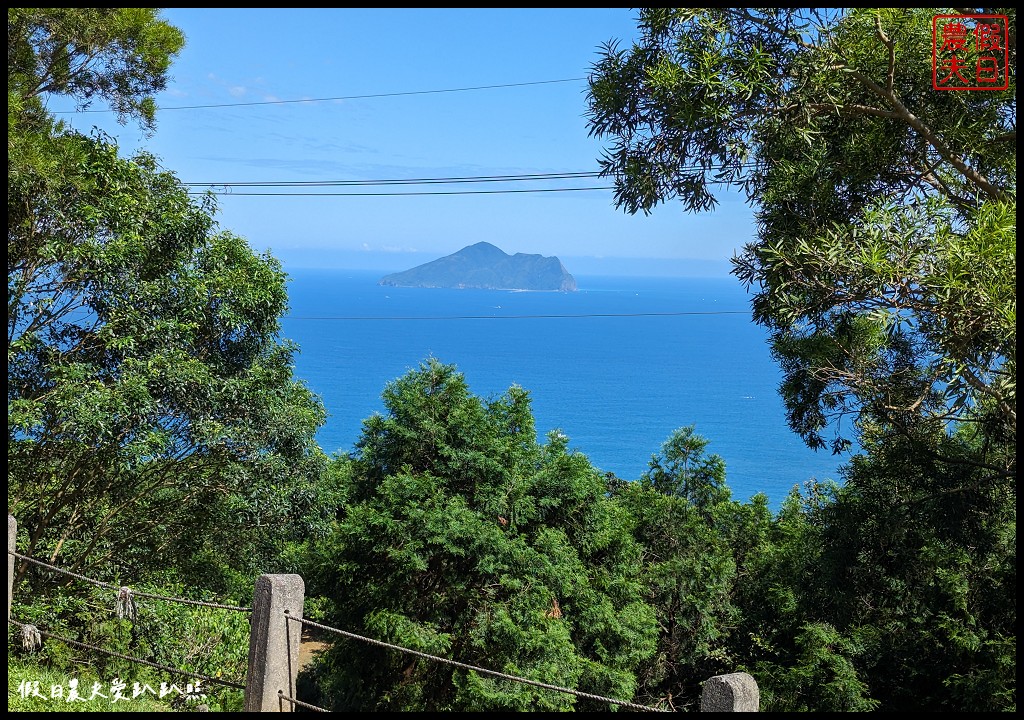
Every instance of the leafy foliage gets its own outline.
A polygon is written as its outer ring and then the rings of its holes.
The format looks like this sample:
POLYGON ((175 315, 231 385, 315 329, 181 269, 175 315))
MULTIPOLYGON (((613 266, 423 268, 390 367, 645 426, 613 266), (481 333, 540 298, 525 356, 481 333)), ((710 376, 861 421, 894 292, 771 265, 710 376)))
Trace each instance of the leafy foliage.
POLYGON ((181 35, 148 9, 10 9, 9 14, 9 103, 8 280, 8 506, 26 532, 20 550, 49 559, 71 558, 64 566, 81 571, 102 567, 106 579, 122 572, 137 579, 146 573, 228 592, 234 572, 270 567, 282 541, 313 530, 330 518, 316 485, 327 460, 312 440, 325 415, 320 401, 292 375, 293 345, 280 337, 279 317, 288 309, 284 273, 275 258, 255 254, 241 237, 217 229, 211 199, 192 200, 185 186, 147 154, 124 160, 111 140, 67 130, 44 112, 43 93, 106 99, 118 111, 146 122, 149 95, 162 87, 170 58, 181 46, 181 35))
MULTIPOLYGON (((335 534, 314 551, 319 566, 309 587, 331 598, 330 624, 424 653, 459 659, 462 663, 627 701, 636 689, 635 667, 654 650, 654 617, 644 600, 638 571, 641 551, 630 535, 626 516, 606 497, 604 480, 583 456, 567 451, 565 436, 554 432, 544 445, 538 445, 527 393, 516 386, 500 397, 485 402, 469 393, 464 378, 452 367, 431 359, 388 386, 383 394, 387 413, 369 418, 351 461, 352 491, 335 534)), ((325 700, 334 710, 564 710, 603 707, 598 702, 507 681, 356 641, 341 640, 323 662, 325 700)))
POLYGON ((937 92, 932 87, 932 9, 646 8, 639 13, 639 40, 627 50, 607 43, 591 71, 588 115, 591 134, 610 141, 601 159, 603 173, 616 179, 616 204, 633 214, 677 198, 688 212, 712 210, 717 186, 741 190, 756 211, 757 235, 733 261, 735 275, 753 291, 753 318, 769 330, 773 355, 784 373, 780 389, 790 425, 811 447, 843 452, 856 440, 864 452, 851 459, 843 487, 813 482, 791 497, 772 522, 754 505, 734 513, 733 555, 742 581, 733 586, 739 626, 726 640, 730 655, 758 677, 765 709, 782 711, 945 710, 1012 710, 1015 706, 1014 654, 1015 590, 1015 366, 1016 253, 1015 9, 984 10, 1008 17, 1009 89, 980 92, 937 92))
MULTIPOLYGON (((911 434, 918 423, 977 422, 1001 441, 1015 441, 1015 42, 1010 39, 1010 88, 1001 92, 938 92, 931 89, 932 9, 704 9, 648 8, 639 13, 640 40, 626 51, 608 43, 590 77, 589 126, 592 134, 612 141, 601 160, 602 171, 616 180, 616 204, 634 214, 676 197, 691 211, 715 207, 714 186, 732 186, 744 191, 756 210, 758 236, 734 261, 734 274, 754 289, 754 319, 771 330, 774 353, 786 373, 782 389, 792 427, 813 447, 825 447, 824 432, 832 418, 851 413, 880 419, 911 434)), ((850 436, 838 432, 831 446, 838 452, 850 446, 850 436)), ((1010 29, 1014 33, 1015 10, 1002 8, 1010 29)))
MULTIPOLYGON (((41 649, 31 650, 22 647, 17 631, 9 638, 8 657, 13 667, 25 667, 24 680, 40 682, 40 691, 47 701, 31 697, 23 698, 27 708, 52 711, 64 707, 50 697, 50 684, 62 685, 66 696, 69 681, 77 678, 79 691, 87 700, 67 702, 68 709, 89 711, 139 709, 139 702, 161 709, 180 709, 202 703, 215 710, 241 711, 243 693, 236 689, 123 659, 107 653, 118 653, 168 667, 236 683, 244 680, 248 657, 249 635, 248 615, 237 611, 196 607, 152 598, 134 597, 132 613, 118 613, 118 591, 89 586, 54 594, 46 571, 35 569, 24 583, 13 603, 12 616, 41 628, 53 635, 107 650, 102 654, 50 637, 43 637, 41 649), (124 696, 131 699, 137 683, 139 690, 134 702, 111 700, 111 684, 125 682, 124 696), (190 682, 204 697, 185 697, 190 682), (103 696, 90 697, 94 682, 103 696), (165 694, 160 696, 161 684, 165 684, 165 694), (58 676, 48 683, 46 676, 58 676)), ((180 585, 155 588, 147 585, 136 590, 175 597, 190 593, 180 585)), ((204 594, 190 599, 223 601, 204 594)), ((8 695, 21 698, 16 689, 8 695)))
POLYGON ((25 99, 48 95, 67 95, 75 98, 83 110, 97 98, 105 101, 123 122, 133 118, 150 130, 154 128, 156 106, 152 96, 165 88, 170 63, 184 45, 184 36, 179 29, 159 19, 159 10, 151 8, 8 8, 8 61, 9 91, 25 99))
POLYGON ((821 528, 819 539, 822 549, 804 601, 806 617, 813 617, 814 607, 828 608, 828 619, 849 638, 867 637, 858 665, 870 669, 872 694, 886 707, 907 708, 1011 710, 1014 704, 1015 580, 1015 490, 1010 480, 991 478, 991 472, 970 460, 975 456, 970 435, 964 432, 950 438, 936 438, 934 449, 896 436, 877 437, 869 455, 855 459, 847 471, 847 479, 834 504, 822 507, 811 516, 821 528), (939 458, 960 457, 960 463, 940 462, 939 458))
POLYGON ((675 430, 663 445, 661 453, 652 457, 649 470, 637 482, 626 483, 615 489, 614 498, 632 518, 634 536, 644 552, 642 571, 648 601, 655 611, 659 627, 657 652, 641 668, 639 697, 642 702, 677 710, 698 709, 702 683, 714 675, 735 671, 734 660, 727 652, 727 639, 737 619, 737 609, 732 602, 733 586, 736 581, 736 562, 730 545, 734 516, 739 509, 725 485, 725 464, 720 456, 704 454, 709 441, 694 433, 693 425, 675 430))

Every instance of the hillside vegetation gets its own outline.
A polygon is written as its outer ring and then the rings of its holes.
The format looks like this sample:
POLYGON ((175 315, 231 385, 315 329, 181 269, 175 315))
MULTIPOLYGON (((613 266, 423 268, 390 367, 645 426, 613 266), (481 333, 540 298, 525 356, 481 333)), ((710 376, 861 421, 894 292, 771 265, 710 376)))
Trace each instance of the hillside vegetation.
MULTIPOLYGON (((1015 283, 1015 35, 1011 35, 1009 89, 975 93, 934 91, 930 65, 932 9, 643 9, 635 46, 605 45, 589 76, 588 120, 591 133, 610 144, 601 161, 626 212, 648 212, 669 199, 697 212, 714 206, 713 188, 724 183, 743 189, 758 208, 758 237, 733 261, 737 278, 752 288, 754 320, 769 330, 791 428, 815 448, 862 448, 842 470, 842 481, 797 486, 775 514, 762 495, 737 503, 713 441, 685 421, 656 449, 639 479, 602 474, 557 431, 537 437, 528 389, 514 386, 498 397, 477 398, 456 366, 431 357, 381 390, 385 411, 366 419, 352 452, 328 457, 313 439, 326 414, 313 389, 293 375, 294 346, 279 334, 288 299, 282 265, 216 225, 213 197, 198 197, 146 152, 127 159, 108 136, 75 132, 47 111, 50 96, 101 104, 155 132, 156 101, 185 37, 153 8, 10 8, 9 15, 8 498, 20 552, 81 575, 77 578, 18 561, 11 617, 106 652, 48 638, 35 650, 9 627, 9 706, 34 711, 13 680, 160 682, 168 677, 110 652, 217 678, 242 679, 247 661, 248 617, 242 612, 130 600, 80 578, 157 594, 245 606, 261 573, 299 573, 307 583, 305 616, 391 646, 337 636, 303 673, 301 699, 335 711, 609 711, 608 697, 668 710, 696 710, 707 678, 741 670, 755 676, 764 711, 1013 712, 1016 686, 1015 283), (477 673, 466 664, 579 691, 573 695, 477 673)), ((238 689, 210 689, 212 711, 240 710, 238 689)), ((469 254, 504 252, 480 242, 469 254)))

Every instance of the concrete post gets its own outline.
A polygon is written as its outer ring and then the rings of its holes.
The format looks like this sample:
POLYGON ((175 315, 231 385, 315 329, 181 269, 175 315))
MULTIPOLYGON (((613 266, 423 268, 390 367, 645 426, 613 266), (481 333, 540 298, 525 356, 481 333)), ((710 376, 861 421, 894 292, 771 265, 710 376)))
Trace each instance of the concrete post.
MULTIPOLYGON (((10 615, 13 596, 13 587, 14 577, 15 559, 13 555, 9 554, 8 559, 8 621, 10 621, 10 615)), ((17 523, 14 517, 8 514, 8 545, 9 553, 17 552, 16 542, 17 534, 17 523)))
POLYGON ((703 688, 700 712, 759 712, 759 689, 753 677, 746 673, 740 672, 712 677, 706 681, 703 688))
POLYGON ((297 574, 260 575, 255 585, 244 707, 246 712, 290 712, 294 710, 293 704, 279 698, 279 692, 296 699, 296 679, 298 671, 302 624, 286 618, 285 610, 291 618, 302 618, 304 598, 304 581, 297 574))

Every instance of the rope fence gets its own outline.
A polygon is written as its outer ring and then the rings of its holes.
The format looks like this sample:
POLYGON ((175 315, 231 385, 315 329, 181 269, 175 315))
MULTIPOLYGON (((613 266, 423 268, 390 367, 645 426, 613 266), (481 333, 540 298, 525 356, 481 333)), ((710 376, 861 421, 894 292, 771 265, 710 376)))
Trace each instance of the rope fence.
POLYGON ((14 551, 9 550, 9 555, 25 561, 94 585, 100 587, 120 592, 128 589, 132 597, 141 597, 197 606, 244 612, 252 612, 252 608, 200 601, 148 593, 134 590, 122 586, 118 586, 75 573, 14 551))
POLYGON ((278 697, 282 700, 290 703, 290 704, 306 708, 318 712, 330 713, 329 710, 289 697, 279 690, 278 693, 278 697))
POLYGON ((41 635, 71 645, 134 662, 151 667, 184 676, 202 680, 236 689, 245 690, 245 685, 240 682, 235 682, 206 675, 182 670, 169 666, 120 653, 62 636, 40 629, 35 626, 12 618, 8 622, 23 629, 28 629, 41 635))
MULTIPOLYGON (((253 607, 244 607, 134 591, 72 572, 16 552, 17 523, 9 513, 8 536, 8 622, 21 628, 26 648, 40 643, 38 636, 44 636, 74 646, 176 674, 245 691, 245 711, 291 711, 295 706, 321 712, 331 711, 296 699, 295 692, 302 632, 292 634, 289 621, 308 627, 497 678, 634 710, 650 712, 673 712, 669 709, 652 707, 508 674, 407 648, 342 630, 302 617, 305 589, 303 579, 297 575, 262 575, 256 580, 253 607), (117 616, 136 620, 137 613, 132 595, 196 606, 251 613, 249 655, 245 681, 233 681, 180 669, 98 647, 39 629, 33 625, 10 618, 15 559, 19 559, 100 587, 118 592, 117 616)), ((711 677, 705 685, 700 711, 757 711, 759 707, 759 691, 752 677, 743 672, 711 677)))
POLYGON ((326 631, 371 644, 418 656, 427 659, 494 676, 504 679, 541 688, 574 695, 578 697, 591 699, 637 710, 655 712, 672 712, 668 710, 646 706, 630 702, 587 693, 569 688, 540 682, 495 671, 467 664, 395 645, 381 641, 361 636, 303 618, 291 617, 286 610, 285 614, 290 620, 326 631))
MULTIPOLYGON (((213 602, 209 602, 139 591, 98 580, 51 564, 16 551, 16 523, 9 514, 9 570, 8 574, 9 590, 8 623, 21 629, 23 646, 32 651, 41 646, 41 638, 45 637, 70 646, 152 668, 178 676, 236 690, 246 691, 245 681, 229 679, 198 672, 190 671, 112 650, 41 629, 35 625, 10 617, 13 594, 14 563, 16 559, 103 589, 117 592, 116 611, 118 618, 126 618, 133 622, 138 621, 138 611, 135 598, 146 598, 197 607, 251 613, 252 608, 213 602)), ((189 683, 185 695, 193 692, 193 685, 189 683)), ((161 683, 161 698, 163 694, 164 683, 161 683)))
MULTIPOLYGON (((515 676, 437 656, 362 636, 305 619, 292 616, 285 610, 287 618, 305 625, 353 639, 425 658, 430 660, 524 684, 642 711, 666 712, 670 711, 588 693, 564 687, 515 676)), ((182 671, 166 666, 125 655, 39 630, 42 635, 74 645, 157 668, 244 690, 244 684, 218 680, 210 676, 182 671)), ((8 551, 13 557, 106 589, 118 591, 122 596, 127 588, 118 586, 75 573, 14 551, 8 551)), ((131 590, 131 595, 218 609, 251 612, 253 608, 198 601, 131 590)), ((281 699, 306 707, 305 703, 283 694, 281 699)), ((10 620, 14 624, 24 627, 26 623, 10 620)), ((313 706, 307 706, 325 712, 329 711, 313 706)))
MULTIPOLYGON (((300 617, 296 617, 284 610, 286 618, 304 625, 359 641, 414 655, 429 660, 519 683, 642 711, 657 712, 671 712, 664 709, 646 706, 512 675, 464 663, 362 636, 300 617)), ((37 630, 41 635, 82 648, 146 665, 158 669, 245 691, 245 685, 240 682, 227 681, 203 674, 184 671, 168 666, 112 651, 41 630, 37 630)), ((121 599, 128 588, 111 584, 81 575, 11 550, 8 554, 16 558, 103 588, 117 591, 121 599)), ((237 611, 252 612, 253 608, 198 601, 130 590, 129 601, 131 596, 144 597, 198 606, 237 611)), ((280 699, 295 705, 322 712, 330 711, 301 701, 278 691, 280 699)), ((35 627, 11 618, 11 623, 20 627, 35 627)))

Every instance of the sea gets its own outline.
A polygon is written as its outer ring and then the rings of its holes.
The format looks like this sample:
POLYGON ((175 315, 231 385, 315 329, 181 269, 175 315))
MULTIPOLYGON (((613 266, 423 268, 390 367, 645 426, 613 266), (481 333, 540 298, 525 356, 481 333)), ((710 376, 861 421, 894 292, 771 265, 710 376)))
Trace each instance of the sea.
POLYGON ((471 392, 484 399, 497 397, 516 384, 529 392, 540 443, 553 431, 565 433, 571 450, 584 454, 597 469, 628 480, 639 479, 674 430, 687 425, 709 442, 705 452, 723 457, 732 498, 744 502, 762 492, 775 512, 789 493, 811 479, 840 481, 839 469, 849 458, 808 448, 788 426, 778 389, 782 373, 770 354, 766 331, 751 320, 749 294, 734 277, 668 277, 576 276, 577 292, 552 292, 390 287, 377 284, 386 271, 289 268, 289 311, 282 321, 282 336, 296 343, 295 375, 323 400, 328 416, 316 439, 327 454, 353 452, 367 417, 386 411, 380 396, 386 386, 430 358, 455 366, 464 376, 471 392))

